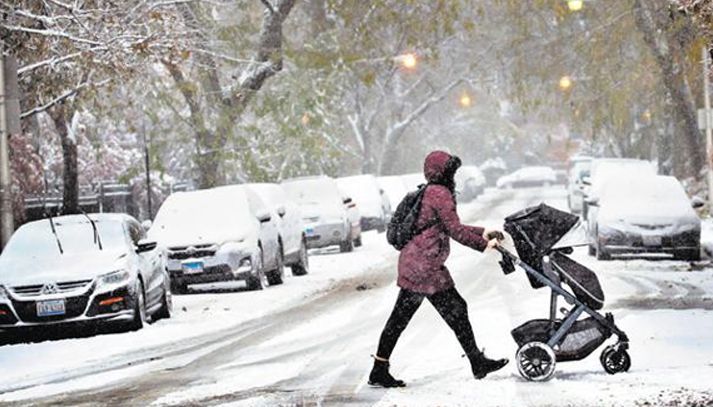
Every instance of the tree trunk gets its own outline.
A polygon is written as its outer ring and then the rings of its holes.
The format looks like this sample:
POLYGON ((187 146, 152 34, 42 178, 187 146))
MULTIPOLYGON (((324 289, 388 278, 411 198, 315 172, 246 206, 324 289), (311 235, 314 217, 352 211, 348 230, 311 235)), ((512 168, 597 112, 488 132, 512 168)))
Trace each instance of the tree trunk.
POLYGON ((685 147, 685 151, 677 150, 672 154, 686 156, 685 160, 677 159, 673 161, 684 163, 683 168, 674 165, 674 170, 681 176, 699 176, 704 163, 704 156, 701 144, 701 133, 697 125, 697 115, 695 101, 685 71, 685 51, 683 42, 678 34, 686 29, 690 22, 682 21, 680 15, 669 12, 669 5, 666 1, 636 0, 634 6, 637 26, 642 33, 645 41, 651 49, 661 70, 663 82, 673 103, 672 109, 675 119, 677 133, 685 147))
POLYGON ((75 138, 70 134, 67 119, 66 107, 64 103, 60 103, 52 109, 50 115, 53 121, 61 142, 63 162, 63 214, 75 214, 80 213, 79 204, 78 165, 77 148, 75 138))

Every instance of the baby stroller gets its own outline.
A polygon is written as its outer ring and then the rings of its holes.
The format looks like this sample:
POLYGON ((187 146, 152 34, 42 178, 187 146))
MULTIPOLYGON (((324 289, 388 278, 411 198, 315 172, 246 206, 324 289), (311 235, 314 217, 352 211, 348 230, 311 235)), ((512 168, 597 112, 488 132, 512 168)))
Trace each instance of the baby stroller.
POLYGON ((617 342, 604 348, 599 359, 605 371, 610 374, 628 371, 631 361, 628 352, 628 339, 625 333, 618 329, 611 314, 601 315, 598 311, 604 306, 604 295, 596 275, 590 270, 566 256, 572 253, 572 247, 553 249, 557 242, 579 222, 578 216, 557 210, 544 204, 522 210, 506 218, 504 228, 512 237, 519 257, 502 247, 497 248, 504 257, 500 263, 505 275, 514 272, 516 265, 524 269, 534 290, 547 286, 551 291, 549 319, 533 319, 512 330, 511 334, 519 347, 516 356, 516 364, 521 375, 528 380, 537 381, 549 380, 554 374, 556 362, 564 362, 584 359, 601 345, 613 334, 617 336, 617 342), (563 319, 557 317, 557 303, 560 296, 571 305, 570 309, 562 308, 563 319), (588 317, 579 319, 584 312, 588 317), (561 284, 567 284, 569 291, 561 284))

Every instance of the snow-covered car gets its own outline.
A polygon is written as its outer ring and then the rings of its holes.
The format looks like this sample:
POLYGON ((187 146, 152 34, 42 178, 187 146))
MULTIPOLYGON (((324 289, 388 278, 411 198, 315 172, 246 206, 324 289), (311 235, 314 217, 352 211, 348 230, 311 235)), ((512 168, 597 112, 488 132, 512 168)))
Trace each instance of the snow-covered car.
POLYGON ((511 188, 541 186, 549 186, 555 184, 557 179, 555 171, 552 168, 544 166, 534 166, 530 167, 525 167, 502 177, 497 180, 496 185, 499 188, 511 188))
POLYGON ((639 253, 668 253, 673 255, 675 259, 690 260, 698 260, 700 256, 701 221, 692 207, 692 203, 678 180, 670 176, 653 176, 642 178, 625 177, 612 179, 603 192, 600 198, 589 203, 599 207, 597 220, 589 231, 590 239, 590 254, 596 254, 598 259, 609 259, 612 254, 639 253))
POLYGON ((585 186, 583 182, 584 178, 590 176, 590 172, 592 159, 591 157, 577 156, 579 157, 573 157, 570 161, 570 165, 567 177, 567 196, 569 209, 573 213, 578 213, 582 212, 584 192, 585 186))
POLYGON ((495 186, 498 179, 506 174, 508 168, 504 160, 501 157, 491 158, 487 160, 478 167, 482 172, 486 178, 487 186, 495 186))
POLYGON ((300 209, 296 202, 289 198, 281 185, 268 183, 255 183, 246 185, 259 195, 272 211, 272 217, 277 221, 278 231, 278 241, 285 265, 291 267, 293 275, 304 275, 308 273, 309 267, 306 236, 304 230, 304 223, 300 209))
POLYGON ((585 220, 589 220, 590 216, 596 217, 596 208, 590 208, 587 201, 599 199, 601 193, 609 182, 612 179, 624 177, 637 178, 643 178, 656 175, 656 167, 652 162, 644 160, 615 158, 600 158, 592 161, 590 171, 590 177, 583 177, 582 200, 582 216, 585 220))
POLYGON ((385 231, 386 226, 390 212, 390 204, 377 182, 376 178, 372 175, 366 174, 339 178, 336 180, 339 187, 345 194, 351 198, 359 209, 361 220, 360 226, 362 231, 366 231, 375 229, 379 232, 385 231))
POLYGON ((249 290, 260 290, 269 283, 280 284, 283 272, 277 244, 277 227, 270 222, 272 218, 269 210, 253 192, 240 186, 185 192, 171 194, 162 205, 148 233, 149 237, 168 249, 168 267, 174 292, 185 293, 188 285, 222 281, 245 280, 249 290))
POLYGON ((401 175, 401 178, 406 189, 408 191, 416 190, 418 186, 422 184, 426 184, 427 182, 422 172, 418 172, 416 173, 412 173, 401 175))
POLYGON ((144 229, 133 217, 120 214, 91 214, 54 217, 27 223, 15 232, 0 256, 0 332, 32 327, 62 324, 89 323, 111 324, 134 330, 142 328, 146 321, 170 317, 172 304, 169 276, 166 271, 165 254, 154 241, 146 240, 144 229))
POLYGON ((455 176, 456 186, 458 193, 458 200, 462 202, 469 202, 473 200, 483 193, 487 183, 484 175, 480 169, 476 166, 466 165, 458 169, 455 176))
POLYGON ((288 196, 296 202, 300 207, 305 225, 305 232, 308 248, 321 248, 335 245, 339 246, 341 252, 352 251, 354 244, 354 240, 357 235, 354 225, 350 220, 347 206, 350 204, 340 191, 334 179, 326 176, 315 176, 290 179, 282 181, 282 185, 288 196))
POLYGON ((388 199, 390 208, 392 213, 407 193, 408 191, 401 176, 382 176, 377 178, 378 183, 383 192, 383 195, 388 199))

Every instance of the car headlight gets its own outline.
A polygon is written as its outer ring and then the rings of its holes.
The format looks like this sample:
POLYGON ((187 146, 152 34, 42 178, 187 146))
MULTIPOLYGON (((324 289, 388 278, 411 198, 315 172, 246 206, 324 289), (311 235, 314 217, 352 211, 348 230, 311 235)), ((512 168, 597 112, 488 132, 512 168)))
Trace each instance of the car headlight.
POLYGON ((110 286, 119 285, 128 281, 130 277, 130 273, 126 270, 119 270, 104 275, 100 277, 99 284, 101 286, 110 286))
POLYGON ((237 271, 240 272, 244 272, 251 271, 252 269, 252 263, 251 258, 247 257, 240 261, 237 271))

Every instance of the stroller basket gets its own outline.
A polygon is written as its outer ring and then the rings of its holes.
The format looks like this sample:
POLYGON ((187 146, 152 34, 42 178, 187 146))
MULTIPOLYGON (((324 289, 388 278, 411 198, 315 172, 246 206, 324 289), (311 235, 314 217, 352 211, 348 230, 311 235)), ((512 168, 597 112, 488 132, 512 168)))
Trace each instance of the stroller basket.
MULTIPOLYGON (((611 331, 606 327, 598 322, 593 318, 590 317, 576 321, 560 341, 554 349, 557 362, 580 360, 585 358, 600 346, 612 335, 611 331)), ((519 347, 526 343, 534 341, 546 343, 561 325, 561 321, 557 321, 553 322, 547 319, 537 319, 531 320, 512 330, 511 334, 519 347)))

